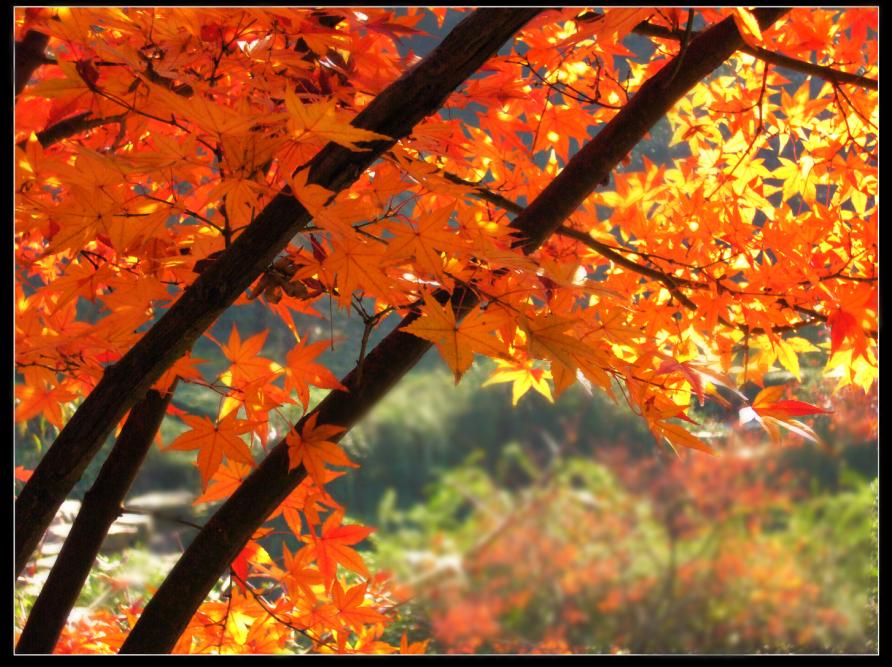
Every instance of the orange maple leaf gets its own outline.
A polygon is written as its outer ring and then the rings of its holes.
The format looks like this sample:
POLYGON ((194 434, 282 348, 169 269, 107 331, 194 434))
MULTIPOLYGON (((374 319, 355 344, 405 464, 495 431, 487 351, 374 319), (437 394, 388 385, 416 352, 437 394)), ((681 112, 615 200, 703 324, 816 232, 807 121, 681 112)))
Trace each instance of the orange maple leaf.
POLYGON ((251 466, 229 459, 217 469, 203 493, 193 501, 193 505, 218 501, 228 498, 240 485, 250 472, 251 466))
POLYGON ((308 601, 315 602, 317 597, 312 587, 321 584, 325 584, 325 578, 318 569, 311 567, 313 560, 313 551, 305 548, 291 554, 286 545, 282 544, 284 568, 287 573, 284 579, 284 583, 292 598, 296 597, 296 593, 301 593, 308 601))
POLYGON ((299 434, 294 430, 290 431, 286 437, 289 457, 289 471, 300 465, 304 466, 309 476, 319 485, 323 485, 326 480, 325 463, 343 466, 358 467, 358 465, 349 460, 341 447, 329 439, 347 430, 343 427, 331 424, 315 425, 319 414, 315 413, 307 419, 299 434))
POLYGON ((430 640, 426 640, 409 644, 407 634, 404 632, 401 638, 399 654, 425 654, 427 646, 430 640))
POLYGON ((441 252, 454 251, 466 245, 461 238, 457 236, 456 231, 448 226, 449 220, 455 209, 454 205, 441 208, 421 216, 415 220, 409 220, 407 225, 391 225, 390 229, 396 235, 388 242, 387 255, 399 259, 414 257, 415 263, 442 284, 445 278, 443 270, 444 261, 441 252))
MULTIPOLYGON (((342 507, 326 492, 324 488, 314 483, 313 479, 308 475, 297 487, 278 507, 267 519, 271 520, 282 514, 286 523, 296 537, 301 535, 301 521, 300 514, 303 513, 308 523, 315 525, 320 524, 319 512, 324 510, 323 504, 333 509, 338 509, 342 507)), ((344 472, 325 469, 325 484, 345 474, 344 472)))
POLYGON ((292 390, 296 391, 305 411, 308 407, 309 401, 309 385, 330 389, 348 391, 338 380, 328 368, 313 361, 329 344, 327 341, 320 341, 310 344, 305 340, 300 342, 287 353, 285 371, 285 390, 290 392, 292 390))
POLYGON ((501 323, 501 319, 490 315, 477 308, 469 314, 461 324, 457 324, 454 311, 450 303, 441 306, 432 296, 427 296, 421 310, 424 316, 402 329, 422 339, 433 342, 454 374, 456 385, 473 363, 475 351, 495 356, 506 356, 506 346, 491 333, 501 323))
POLYGON ((248 431, 254 426, 254 422, 237 419, 233 412, 216 423, 205 417, 182 414, 181 419, 192 428, 174 440, 166 449, 187 451, 198 449, 198 467, 201 475, 203 492, 207 490, 208 483, 221 464, 224 456, 253 466, 254 460, 248 447, 238 435, 248 431))
POLYGON ((188 380, 202 380, 203 376, 196 366, 206 362, 206 360, 190 356, 192 355, 188 351, 184 356, 180 357, 168 370, 163 373, 153 386, 154 389, 163 394, 167 393, 177 377, 188 380))
POLYGON ((362 582, 344 590, 337 579, 332 585, 331 592, 333 604, 338 609, 337 616, 346 628, 359 632, 367 625, 387 622, 388 618, 370 606, 363 606, 369 582, 362 582))
POLYGON ((716 451, 705 443, 699 438, 695 436, 678 424, 674 424, 663 421, 657 421, 650 424, 652 431, 658 439, 664 438, 673 446, 680 446, 698 450, 706 453, 715 455, 716 451))
POLYGON ((328 273, 337 275, 338 301, 342 306, 349 306, 354 292, 358 290, 372 294, 379 298, 398 299, 393 280, 383 270, 386 265, 385 250, 380 244, 367 242, 357 233, 341 240, 332 242, 332 251, 323 262, 323 270, 328 273))
POLYGON ((26 421, 38 415, 42 415, 52 424, 61 430, 64 424, 61 408, 61 404, 74 400, 76 395, 60 386, 52 387, 48 384, 43 383, 39 385, 19 385, 15 387, 15 393, 18 400, 15 411, 15 418, 17 422, 26 421))
POLYGON ((358 525, 341 525, 344 514, 343 510, 336 510, 327 518, 322 527, 320 536, 313 531, 309 536, 302 536, 301 540, 307 543, 296 555, 297 558, 303 552, 311 552, 320 570, 329 582, 333 580, 339 563, 349 570, 367 577, 370 576, 362 558, 358 552, 349 546, 360 542, 368 537, 374 529, 358 525))
POLYGON ((242 342, 237 327, 234 323, 228 342, 225 346, 218 343, 227 359, 231 362, 231 367, 220 377, 230 386, 241 386, 256 380, 269 378, 277 374, 279 370, 278 365, 268 359, 258 356, 269 332, 265 330, 249 338, 242 342))

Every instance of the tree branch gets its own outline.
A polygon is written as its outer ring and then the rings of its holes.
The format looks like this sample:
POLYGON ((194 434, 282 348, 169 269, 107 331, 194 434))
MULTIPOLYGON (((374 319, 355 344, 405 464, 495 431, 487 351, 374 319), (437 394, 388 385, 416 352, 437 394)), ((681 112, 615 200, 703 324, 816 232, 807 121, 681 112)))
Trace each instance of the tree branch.
POLYGON ((49 62, 44 53, 49 38, 46 34, 33 30, 28 30, 22 40, 15 43, 15 94, 18 95, 25 87, 38 67, 49 62))
MULTIPOLYGON (((38 141, 44 149, 57 142, 93 128, 112 123, 120 123, 126 118, 126 113, 100 118, 90 118, 91 112, 87 111, 61 121, 37 133, 36 136, 38 141)), ((17 145, 20 149, 25 149, 28 140, 21 140, 17 145)))
MULTIPOLYGON (((289 471, 287 441, 282 440, 208 521, 150 601, 122 647, 121 653, 157 653, 170 651, 201 602, 256 529, 307 475, 302 465, 289 471)), ((685 64, 668 87, 663 84, 668 73, 665 67, 638 91, 625 108, 570 160, 566 167, 510 225, 519 232, 517 246, 526 254, 534 252, 648 131, 657 120, 700 79, 710 73, 737 49, 742 41, 731 19, 724 20, 691 42, 685 64)), ((349 430, 414 366, 433 344, 401 330, 420 316, 415 309, 365 357, 362 383, 356 381, 356 368, 341 381, 350 392, 332 392, 295 427, 298 431, 310 416, 315 415, 319 424, 334 424, 349 430)), ((458 287, 450 298, 458 321, 477 303, 477 296, 468 288, 458 287)), ((759 9, 756 13, 763 25, 773 22, 788 9, 759 9)), ((438 295, 445 301, 447 295, 441 290, 438 295)))

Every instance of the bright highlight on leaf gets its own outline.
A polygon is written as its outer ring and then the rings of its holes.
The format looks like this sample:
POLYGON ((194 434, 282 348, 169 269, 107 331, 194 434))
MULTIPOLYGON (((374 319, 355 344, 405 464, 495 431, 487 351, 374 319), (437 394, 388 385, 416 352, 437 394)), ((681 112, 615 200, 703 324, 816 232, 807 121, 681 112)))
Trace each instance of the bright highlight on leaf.
POLYGON ((483 386, 499 383, 512 382, 512 405, 516 406, 519 401, 531 388, 551 402, 554 401, 548 380, 552 378, 551 371, 533 366, 533 360, 523 361, 496 359, 497 368, 483 384, 483 386))
POLYGON ((339 144, 353 151, 365 151, 370 149, 357 146, 355 142, 366 142, 378 140, 390 140, 387 136, 353 126, 345 114, 337 109, 335 101, 330 99, 323 102, 304 105, 289 87, 285 93, 285 104, 289 113, 288 128, 293 138, 299 141, 304 136, 316 137, 339 144))
POLYGON ((757 20, 750 10, 742 7, 734 7, 734 19, 739 31, 741 35, 747 43, 752 46, 757 46, 762 39, 761 30, 757 20))

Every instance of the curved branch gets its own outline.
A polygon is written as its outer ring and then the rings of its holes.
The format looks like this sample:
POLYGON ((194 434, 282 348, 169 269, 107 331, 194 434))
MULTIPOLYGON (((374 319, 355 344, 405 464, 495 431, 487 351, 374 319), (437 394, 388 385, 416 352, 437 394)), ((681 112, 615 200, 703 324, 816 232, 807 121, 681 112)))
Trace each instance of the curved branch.
MULTIPOLYGON (((697 310, 696 305, 678 289, 679 285, 695 287, 706 287, 706 283, 699 283, 678 277, 672 276, 656 269, 639 264, 625 257, 609 246, 598 241, 585 232, 561 225, 555 233, 571 238, 585 245, 604 257, 630 270, 662 282, 681 303, 691 310, 697 310)), ((441 172, 444 178, 453 183, 470 187, 474 196, 494 204, 510 212, 518 214, 524 212, 524 207, 511 200, 484 187, 447 172, 441 172)))
MULTIPOLYGON (((573 239, 585 245, 602 256, 630 270, 663 283, 680 303, 691 310, 697 310, 696 304, 680 291, 679 287, 699 289, 710 288, 708 283, 671 275, 658 269, 640 264, 623 256, 618 250, 593 238, 586 232, 563 226, 557 228, 556 233, 573 239)), ((523 206, 477 183, 472 182, 445 171, 439 171, 440 175, 450 182, 470 188, 472 195, 512 213, 519 214, 525 210, 523 206)), ((806 307, 790 305, 785 299, 778 299, 782 306, 808 316, 810 319, 786 325, 776 325, 769 330, 774 333, 793 331, 819 322, 826 323, 827 316, 806 307)), ((821 281, 836 279, 860 282, 876 282, 876 277, 851 276, 840 273, 841 269, 837 273, 820 277, 821 281)), ((744 324, 736 324, 720 316, 718 320, 725 326, 746 332, 759 334, 768 332, 760 327, 752 328, 744 324)), ((876 339, 878 335, 877 330, 866 330, 865 333, 876 339)), ((718 285, 722 290, 731 291, 726 285, 718 285)), ((621 251, 638 253, 632 249, 622 248, 621 251)), ((811 285, 808 280, 801 285, 811 285)), ((698 267, 689 267, 698 271, 698 267)))

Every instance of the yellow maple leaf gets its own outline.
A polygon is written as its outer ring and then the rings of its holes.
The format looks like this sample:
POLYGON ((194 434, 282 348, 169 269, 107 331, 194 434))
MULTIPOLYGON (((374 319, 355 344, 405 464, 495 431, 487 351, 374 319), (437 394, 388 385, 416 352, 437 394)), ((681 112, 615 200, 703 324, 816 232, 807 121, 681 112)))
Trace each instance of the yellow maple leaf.
POLYGON ((534 367, 531 359, 518 360, 514 359, 507 360, 496 359, 497 368, 482 386, 486 386, 497 383, 512 382, 512 405, 516 406, 520 398, 532 388, 543 396, 550 402, 554 402, 550 387, 547 381, 552 378, 551 371, 534 367))
POLYGON ((761 30, 757 20, 751 11, 743 7, 735 7, 733 16, 736 25, 741 36, 748 45, 756 47, 762 39, 761 30))

